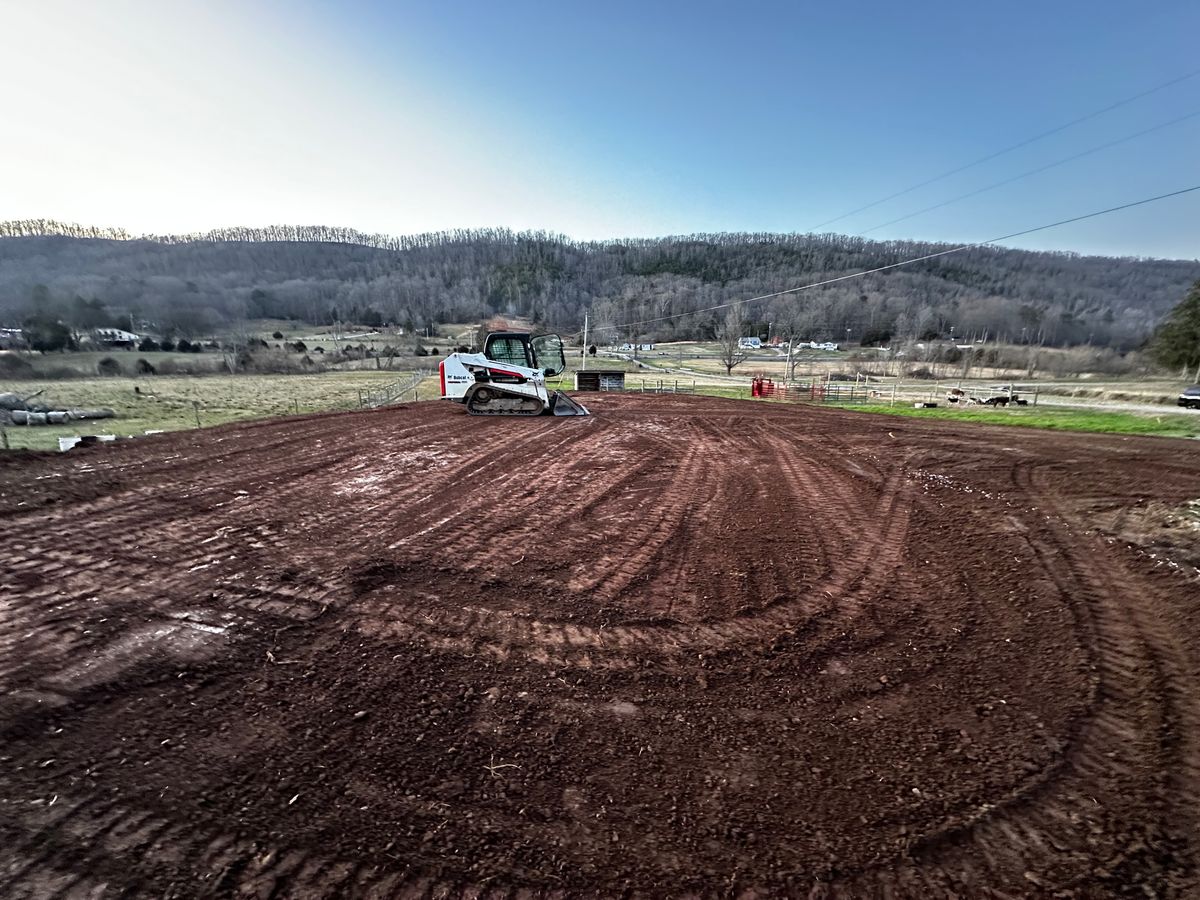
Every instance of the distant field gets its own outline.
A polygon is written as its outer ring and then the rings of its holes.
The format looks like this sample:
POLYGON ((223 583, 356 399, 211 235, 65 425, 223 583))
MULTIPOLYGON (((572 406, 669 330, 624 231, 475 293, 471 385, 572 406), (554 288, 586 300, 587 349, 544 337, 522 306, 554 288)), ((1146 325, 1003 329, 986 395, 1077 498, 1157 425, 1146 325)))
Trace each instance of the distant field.
MULTIPOLYGON (((246 419, 358 407, 358 392, 399 380, 420 367, 429 374, 417 393, 420 400, 437 398, 436 360, 452 350, 457 337, 468 341, 470 324, 443 325, 422 343, 439 351, 428 357, 413 357, 414 337, 383 329, 373 335, 350 325, 339 331, 339 342, 379 350, 390 344, 401 349, 390 370, 379 370, 376 358, 342 360, 323 373, 279 375, 224 374, 219 352, 195 354, 109 350, 22 356, 42 377, 0 380, 0 389, 26 395, 42 389, 45 402, 67 406, 102 406, 116 409, 119 419, 52 427, 8 429, 10 447, 56 449, 58 437, 84 433, 142 434, 149 429, 177 430, 196 427, 197 412, 202 427, 246 419), (140 358, 160 369, 170 363, 207 369, 218 374, 96 378, 96 363, 110 356, 131 376, 140 358), (52 373, 66 369, 88 376, 55 381, 52 373)), ((978 370, 973 378, 887 378, 868 373, 871 361, 853 353, 797 350, 795 376, 800 381, 861 374, 863 391, 869 388, 878 394, 873 406, 854 405, 855 409, 900 415, 1067 430, 1195 437, 1200 429, 1200 417, 1155 410, 1155 405, 1173 402, 1180 385, 1171 379, 1121 377, 1011 378, 1021 396, 1032 399, 1036 391, 1045 402, 1076 402, 1115 407, 1111 409, 1011 408, 969 407, 913 410, 914 400, 943 400, 949 387, 961 386, 971 396, 987 397, 1003 393, 1008 379, 978 370), (883 404, 895 388, 895 405, 883 404)), ((727 377, 713 342, 677 342, 656 345, 654 350, 632 353, 602 349, 599 356, 588 358, 587 367, 625 370, 627 391, 677 390, 748 400, 750 379, 757 374, 782 382, 787 355, 773 348, 761 348, 727 377)), ((255 321, 253 330, 273 346, 277 330, 286 341, 304 340, 312 357, 329 366, 335 346, 328 329, 299 322, 255 321), (317 345, 327 349, 325 357, 312 352, 317 345)), ((580 349, 571 347, 567 373, 550 381, 550 388, 574 389, 574 372, 581 362, 580 349)))
POLYGON ((165 362, 192 369, 214 371, 223 367, 221 354, 215 352, 197 353, 161 352, 145 352, 107 349, 44 354, 23 354, 18 358, 33 368, 35 378, 39 376, 52 377, 62 372, 96 375, 98 362, 106 358, 111 358, 119 364, 124 374, 135 375, 138 361, 143 359, 158 370, 165 362))
MULTIPOLYGON (((235 421, 293 414, 358 408, 358 390, 377 389, 406 377, 409 372, 365 371, 336 371, 308 375, 160 376, 149 378, 97 378, 62 381, 0 381, 0 392, 10 391, 26 396, 43 389, 37 400, 52 405, 113 408, 119 418, 107 420, 76 422, 61 426, 22 427, 14 426, 7 428, 8 445, 14 449, 57 450, 57 437, 81 434, 112 433, 122 436, 137 436, 152 428, 171 431, 196 428, 197 414, 202 427, 235 421)), ((436 379, 426 379, 419 388, 420 399, 431 399, 439 394, 436 379)))

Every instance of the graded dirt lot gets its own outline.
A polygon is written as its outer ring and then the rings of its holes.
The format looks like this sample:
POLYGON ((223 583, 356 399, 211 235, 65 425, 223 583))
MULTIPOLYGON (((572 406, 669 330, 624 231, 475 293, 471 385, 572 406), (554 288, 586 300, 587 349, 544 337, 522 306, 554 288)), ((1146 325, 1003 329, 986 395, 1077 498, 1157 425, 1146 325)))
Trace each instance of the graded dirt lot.
POLYGON ((708 398, 601 395, 588 419, 482 420, 442 402, 241 425, 48 455, 0 455, 0 879, 5 897, 302 897, 834 896, 838 897, 1197 896, 1200 852, 1200 581, 1192 563, 1171 556, 1188 535, 1155 545, 1139 508, 1175 509, 1200 496, 1200 445, 1192 442, 976 427, 708 398))

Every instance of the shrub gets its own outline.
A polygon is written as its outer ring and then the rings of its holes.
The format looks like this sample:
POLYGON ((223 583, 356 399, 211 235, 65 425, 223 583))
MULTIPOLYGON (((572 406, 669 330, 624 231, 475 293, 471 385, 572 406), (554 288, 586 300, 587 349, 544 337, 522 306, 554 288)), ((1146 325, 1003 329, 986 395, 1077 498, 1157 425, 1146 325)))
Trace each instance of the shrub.
POLYGON ((35 368, 26 360, 13 354, 0 354, 0 376, 19 378, 33 377, 35 368))
POLYGON ((873 345, 882 346, 891 340, 891 333, 890 329, 884 328, 869 328, 863 335, 860 341, 861 346, 868 346, 873 345))
POLYGON ((414 355, 420 357, 425 357, 429 355, 428 351, 426 351, 421 345, 417 345, 414 351, 414 355))
POLYGON ((138 358, 136 365, 135 370, 138 375, 153 375, 157 374, 155 367, 147 360, 143 358, 138 358))
POLYGON ((181 353, 188 352, 192 352, 192 344, 187 338, 180 338, 176 345, 176 350, 181 353))
POLYGON ((123 369, 120 363, 115 359, 111 357, 103 357, 97 364, 97 371, 100 376, 118 376, 123 374, 123 369))
POLYGON ((154 352, 160 350, 160 345, 152 338, 147 336, 142 338, 142 339, 138 345, 138 350, 141 352, 154 352))
POLYGON ((168 358, 157 365, 157 374, 168 375, 178 374, 195 375, 212 374, 217 367, 204 363, 181 362, 168 358))
POLYGON ((36 378, 43 380, 62 380, 79 378, 83 377, 87 374, 85 370, 68 366, 50 366, 36 372, 36 378))
POLYGON ((161 351, 171 352, 175 350, 175 343, 169 338, 164 338, 159 344, 161 351))
POLYGON ((282 332, 278 331, 273 332, 272 336, 274 340, 280 341, 284 338, 282 332))

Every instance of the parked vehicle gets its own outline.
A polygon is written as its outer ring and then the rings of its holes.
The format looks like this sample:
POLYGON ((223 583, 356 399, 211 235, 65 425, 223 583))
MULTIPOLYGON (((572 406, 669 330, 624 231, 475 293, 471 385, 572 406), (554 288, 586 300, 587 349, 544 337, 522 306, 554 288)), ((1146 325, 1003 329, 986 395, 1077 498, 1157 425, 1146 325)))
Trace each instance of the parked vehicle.
POLYGON ((1184 389, 1180 394, 1177 403, 1178 406, 1186 408, 1200 408, 1200 385, 1194 385, 1184 389))

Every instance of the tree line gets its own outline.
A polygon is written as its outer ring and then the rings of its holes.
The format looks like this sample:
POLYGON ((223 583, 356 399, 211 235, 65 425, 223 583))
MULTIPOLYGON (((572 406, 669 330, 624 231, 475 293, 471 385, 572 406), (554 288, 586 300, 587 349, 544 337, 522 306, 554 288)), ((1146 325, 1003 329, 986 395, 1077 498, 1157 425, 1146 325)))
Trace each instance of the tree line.
MULTIPOLYGON (((242 321, 260 318, 301 320, 317 325, 351 323, 376 327, 393 324, 415 330, 442 323, 482 321, 495 315, 528 317, 543 328, 574 334, 589 311, 597 340, 713 339, 724 326, 725 304, 937 252, 948 245, 906 241, 875 241, 833 234, 710 234, 580 243, 552 233, 483 229, 394 237, 323 226, 238 228, 193 235, 131 237, 118 229, 84 228, 43 219, 0 223, 0 325, 15 326, 36 317, 75 329, 149 322, 157 332, 192 339, 220 334, 242 321)), ((1124 351, 1142 345, 1200 275, 1200 261, 1100 257, 980 246, 949 256, 741 307, 746 334, 790 334, 802 339, 883 343, 895 339, 949 337, 1059 346, 1087 344, 1124 351)))

